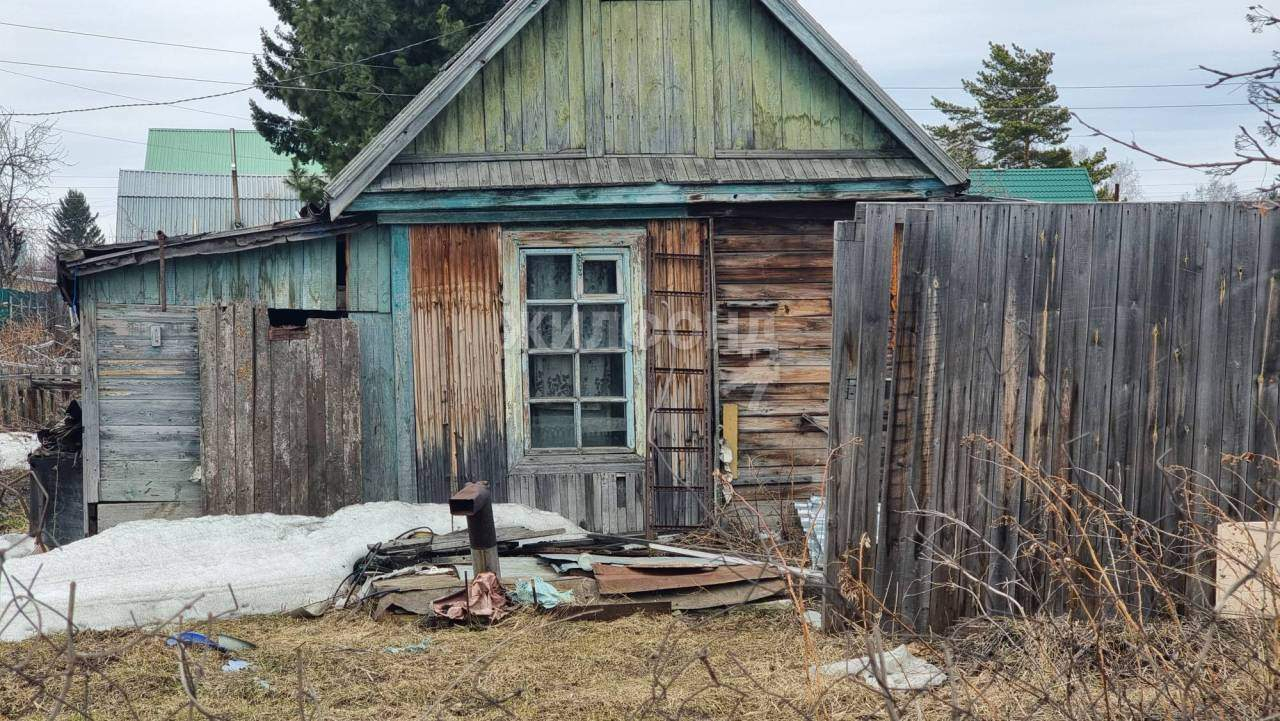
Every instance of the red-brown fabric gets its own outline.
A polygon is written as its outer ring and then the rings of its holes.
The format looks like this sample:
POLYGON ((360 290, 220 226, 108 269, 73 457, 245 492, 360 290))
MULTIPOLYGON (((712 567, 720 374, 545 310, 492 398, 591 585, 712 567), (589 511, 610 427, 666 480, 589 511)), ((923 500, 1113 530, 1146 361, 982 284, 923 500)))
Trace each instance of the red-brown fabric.
POLYGON ((465 589, 435 601, 432 606, 436 614, 455 620, 462 620, 469 616, 489 617, 494 621, 499 620, 510 612, 512 605, 498 579, 491 571, 478 575, 465 589))

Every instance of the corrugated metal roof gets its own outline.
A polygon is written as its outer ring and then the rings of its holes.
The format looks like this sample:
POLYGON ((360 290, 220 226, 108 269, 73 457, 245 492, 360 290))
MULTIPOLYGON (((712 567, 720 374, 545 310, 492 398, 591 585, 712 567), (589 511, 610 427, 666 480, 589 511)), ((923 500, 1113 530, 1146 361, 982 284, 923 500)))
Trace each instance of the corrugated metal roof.
POLYGON ((490 188, 583 187, 644 184, 652 183, 815 182, 887 179, 923 179, 934 177, 919 161, 908 158, 781 158, 715 159, 657 156, 627 156, 622 157, 516 160, 491 160, 403 163, 390 165, 368 189, 386 191, 479 189, 490 188))
MULTIPOLYGON (((200 173, 231 173, 231 131, 227 129, 183 129, 151 128, 148 133, 145 170, 200 173)), ((275 153, 265 139, 254 130, 235 130, 237 170, 242 174, 280 175, 288 172, 292 164, 289 157, 275 153)), ((307 168, 315 171, 314 165, 307 168)))
MULTIPOLYGON (((121 170, 118 185, 116 240, 120 242, 154 238, 157 229, 169 235, 225 231, 233 228, 230 175, 121 170)), ((264 225, 297 217, 303 203, 285 183, 283 177, 240 174, 239 178, 242 223, 246 226, 264 225)))
POLYGON ((1070 168, 1018 169, 975 169, 970 171, 971 184, 967 194, 996 198, 1058 203, 1097 202, 1097 197, 1088 172, 1083 168, 1070 168))

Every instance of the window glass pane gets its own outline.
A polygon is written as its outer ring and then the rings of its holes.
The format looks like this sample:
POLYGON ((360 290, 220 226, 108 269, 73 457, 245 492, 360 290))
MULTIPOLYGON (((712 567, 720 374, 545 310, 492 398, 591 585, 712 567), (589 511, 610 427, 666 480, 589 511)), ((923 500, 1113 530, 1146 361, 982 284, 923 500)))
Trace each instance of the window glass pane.
POLYGON ((628 443, 626 403, 582 403, 582 438, 584 447, 627 447, 628 443))
POLYGON ((617 260, 584 260, 582 268, 584 293, 588 295, 618 295, 618 286, 617 260))
POLYGON ((531 445, 535 448, 573 448, 577 446, 573 403, 552 403, 548 404, 530 404, 531 445))
POLYGON ((573 355, 569 354, 557 355, 529 355, 530 381, 530 397, 535 399, 544 398, 574 398, 573 367, 573 355))
POLYGON ((527 256, 527 297, 532 300, 547 299, 572 299, 572 255, 541 255, 527 256))
POLYGON ((573 349, 572 306, 539 306, 531 305, 528 309, 529 335, 529 348, 537 350, 560 350, 573 349))
POLYGON ((580 347, 586 349, 623 349, 623 306, 619 304, 606 305, 596 304, 594 305, 581 305, 579 311, 581 326, 580 347))
POLYGON ((582 354, 581 359, 581 395, 585 397, 623 397, 625 393, 625 356, 621 354, 582 354))

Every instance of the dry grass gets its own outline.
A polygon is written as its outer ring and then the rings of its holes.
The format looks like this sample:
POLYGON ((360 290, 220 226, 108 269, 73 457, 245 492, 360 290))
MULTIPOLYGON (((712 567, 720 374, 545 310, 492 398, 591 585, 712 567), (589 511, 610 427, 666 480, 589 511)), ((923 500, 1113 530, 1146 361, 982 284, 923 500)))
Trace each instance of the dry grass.
MULTIPOLYGON (((237 673, 221 672, 222 656, 209 652, 190 653, 199 666, 198 700, 210 711, 225 719, 299 719, 299 658, 302 662, 306 719, 469 719, 859 719, 890 718, 882 696, 855 680, 810 685, 799 624, 791 613, 748 608, 710 616, 634 616, 614 621, 557 620, 524 612, 493 628, 426 630, 405 616, 376 622, 356 613, 337 613, 312 621, 280 617, 255 617, 193 626, 196 630, 234 635, 258 643, 259 649, 238 655, 254 667, 237 673), (389 654, 386 648, 416 645, 428 638, 428 650, 418 654, 389 654)), ((1090 688, 1079 687, 1079 666, 1092 664, 1091 632, 1081 629, 1079 646, 1061 645, 1063 618, 961 625, 949 640, 955 683, 926 692, 894 694, 899 719, 1111 718, 1096 701, 1103 678, 1095 672, 1090 688), (1070 683, 1062 669, 1075 665, 1070 683), (1059 627, 1046 634, 1045 623, 1059 627)), ((93 719, 185 718, 186 700, 178 682, 176 652, 154 636, 117 656, 94 661, 117 690, 98 677, 89 686, 93 719)), ((1240 652, 1208 629, 1195 648, 1182 630, 1168 635, 1169 654, 1204 655, 1205 674, 1236 700, 1255 692, 1249 679, 1223 674, 1222 655, 1240 652)), ((32 707, 33 691, 11 676, 0 683, 0 718, 46 718, 48 702, 32 707)), ((23 662, 29 667, 58 668, 55 639, 0 646, 0 664, 23 662)), ((1119 700, 1144 691, 1136 679, 1153 671, 1136 658, 1107 668, 1108 697, 1119 700)), ((864 652, 858 637, 817 636, 817 653, 824 663, 864 652)), ((90 653, 124 646, 133 634, 117 632, 78 634, 78 650, 90 653)), ((942 666, 946 662, 938 644, 913 644, 912 650, 942 666)), ((1118 627, 1113 651, 1121 651, 1126 634, 1118 627)), ((1264 708, 1240 718, 1264 718, 1264 708)))
POLYGON ((26 505, 28 497, 29 472, 25 470, 14 469, 0 472, 0 534, 24 533, 28 530, 27 511, 26 505))

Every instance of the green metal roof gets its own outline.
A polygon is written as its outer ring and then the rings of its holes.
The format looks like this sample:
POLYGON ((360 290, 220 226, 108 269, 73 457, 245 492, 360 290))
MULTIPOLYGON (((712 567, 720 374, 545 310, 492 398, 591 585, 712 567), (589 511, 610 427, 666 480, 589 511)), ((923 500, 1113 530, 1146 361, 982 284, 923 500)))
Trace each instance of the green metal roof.
POLYGON ((1097 197, 1087 170, 1078 167, 1072 168, 1020 169, 974 169, 969 172, 971 183, 967 194, 997 198, 1056 203, 1080 203, 1097 202, 1097 197))
MULTIPOLYGON (((148 135, 145 170, 152 171, 229 174, 231 163, 231 129, 177 129, 151 128, 148 135)), ((289 157, 275 153, 265 139, 253 130, 235 130, 237 171, 249 175, 285 175, 290 169, 292 161, 289 157)))

